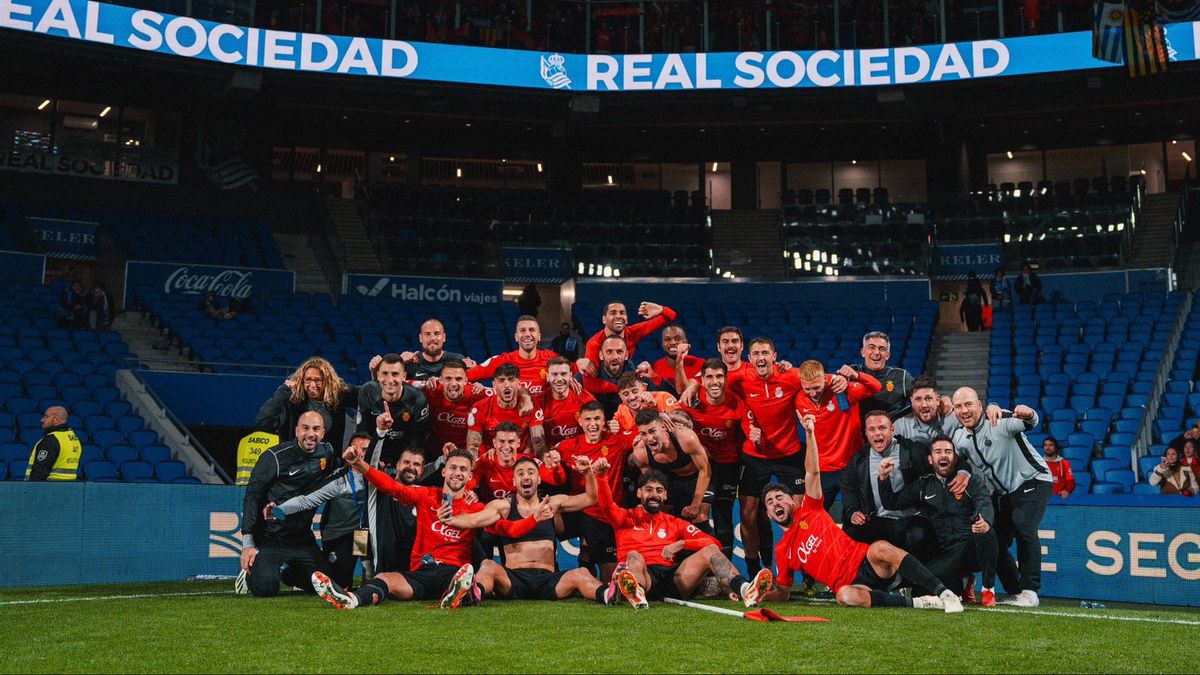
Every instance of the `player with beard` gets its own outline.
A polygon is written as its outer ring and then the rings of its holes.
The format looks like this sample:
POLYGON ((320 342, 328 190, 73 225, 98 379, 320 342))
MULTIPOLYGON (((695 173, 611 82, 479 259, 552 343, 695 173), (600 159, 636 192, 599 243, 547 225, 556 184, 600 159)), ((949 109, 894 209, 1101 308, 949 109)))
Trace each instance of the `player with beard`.
POLYGON ((644 409, 638 412, 636 422, 638 433, 630 460, 636 466, 642 468, 643 473, 654 471, 662 473, 667 479, 666 489, 672 498, 664 504, 665 511, 697 525, 703 530, 709 530, 708 519, 713 497, 710 489, 711 471, 708 455, 696 433, 692 429, 675 424, 670 417, 651 409, 644 409))
POLYGON ((577 435, 580 431, 577 421, 577 417, 581 406, 596 399, 586 391, 577 391, 573 385, 577 383, 572 374, 572 363, 564 357, 556 357, 547 363, 547 387, 542 397, 543 426, 548 447, 552 448, 562 441, 577 435))
POLYGON ((625 341, 615 336, 602 340, 600 353, 602 358, 601 367, 596 375, 584 374, 583 383, 585 391, 589 392, 603 405, 606 416, 610 418, 615 415, 621 403, 619 394, 618 381, 623 374, 634 371, 629 360, 625 341))
MULTIPOLYGON (((931 376, 923 375, 913 380, 910 400, 911 408, 910 412, 894 422, 895 435, 928 444, 939 435, 952 436, 957 429, 961 428, 961 424, 954 413, 950 398, 939 393, 938 382, 931 376)), ((997 405, 993 403, 987 406, 986 414, 993 427, 1003 415, 1003 410, 997 405)))
POLYGON ((506 362, 495 369, 493 380, 494 395, 480 402, 470 409, 467 420, 468 428, 466 448, 476 456, 481 445, 491 446, 494 442, 494 434, 499 424, 506 421, 514 423, 519 430, 522 447, 531 448, 536 456, 541 457, 546 451, 542 408, 534 405, 531 411, 520 412, 521 374, 516 366, 506 362))
MULTIPOLYGON (((515 491, 514 470, 517 460, 527 457, 534 460, 538 466, 541 481, 552 486, 560 486, 566 484, 566 475, 560 461, 560 454, 555 450, 547 451, 540 462, 531 455, 522 452, 519 431, 514 423, 505 421, 499 424, 495 431, 491 452, 485 452, 475 463, 472 482, 468 487, 474 489, 484 501, 508 499, 515 491)), ((447 445, 447 452, 453 448, 447 445)))
MULTIPOLYGON (((553 520, 537 524, 532 532, 517 538, 502 538, 504 566, 490 560, 484 560, 475 578, 484 595, 492 593, 497 597, 508 599, 553 600, 565 599, 576 593, 586 599, 592 599, 601 604, 611 604, 616 597, 617 587, 599 582, 585 567, 564 572, 557 570, 556 560, 557 542, 553 520)), ((507 498, 508 509, 502 509, 509 520, 519 520, 533 514, 539 507, 540 469, 532 458, 523 455, 513 467, 517 490, 507 498)), ((591 470, 591 461, 586 457, 578 455, 574 469, 586 478, 587 487, 584 494, 551 496, 548 503, 555 512, 577 512, 596 504, 596 477, 591 470)))
MULTIPOLYGON (((644 382, 636 373, 628 372, 621 375, 617 382, 618 394, 622 402, 610 422, 610 431, 635 432, 637 428, 636 417, 643 409, 658 412, 667 412, 678 409, 678 401, 673 394, 663 391, 650 392, 644 382)), ((691 420, 685 416, 679 418, 679 422, 690 426, 691 420)))
MULTIPOLYGON (((468 358, 461 354, 444 350, 446 335, 443 324, 437 319, 431 318, 421 324, 418 336, 421 347, 420 351, 415 352, 407 351, 402 353, 401 358, 405 361, 407 374, 412 381, 421 382, 438 377, 447 363, 452 361, 467 362, 468 358)), ((475 365, 472 361, 471 366, 475 365)))
POLYGON ((494 376, 500 366, 510 364, 518 369, 521 386, 526 388, 532 396, 541 394, 545 385, 548 361, 558 356, 553 350, 537 348, 541 340, 540 327, 536 318, 528 315, 522 315, 517 319, 514 337, 519 349, 491 357, 468 371, 468 379, 475 383, 494 376))
MULTIPOLYGON (((563 465, 567 467, 571 494, 582 494, 586 488, 586 476, 575 470, 576 458, 582 456, 594 463, 602 459, 611 467, 602 480, 608 483, 610 493, 617 495, 614 499, 620 504, 623 492, 622 479, 628 454, 632 452, 634 436, 630 434, 609 432, 606 426, 604 410, 600 403, 593 401, 582 406, 578 418, 581 434, 561 442, 557 447, 563 465)), ((573 517, 563 517, 565 534, 573 535, 578 534, 586 541, 589 563, 599 565, 602 579, 610 576, 617 563, 615 538, 611 527, 599 520, 600 514, 598 507, 592 506, 573 517)))
POLYGON ((424 392, 430 408, 431 429, 425 448, 426 459, 431 462, 442 456, 442 448, 448 444, 458 447, 466 447, 468 430, 467 419, 472 408, 487 397, 486 391, 479 391, 469 383, 466 376, 467 366, 460 360, 447 360, 442 365, 441 375, 426 381, 424 392))
POLYGON ((372 433, 382 441, 380 460, 391 465, 398 459, 401 451, 410 448, 424 449, 429 428, 430 413, 428 404, 424 394, 405 382, 405 372, 401 355, 390 353, 382 357, 376 372, 377 380, 363 385, 358 396, 358 410, 360 417, 358 432, 372 433))
POLYGON ((804 493, 798 500, 788 486, 776 483, 767 484, 762 493, 769 517, 786 531, 776 547, 777 588, 767 594, 766 599, 785 600, 789 598, 795 573, 802 572, 829 586, 840 605, 855 607, 912 607, 924 609, 942 609, 947 613, 963 612, 963 607, 957 594, 949 590, 913 556, 883 540, 868 544, 854 541, 841 530, 825 510, 821 485, 819 449, 814 429, 815 417, 806 414, 801 422, 806 434, 804 493), (897 576, 936 594, 910 599, 888 589, 899 585, 897 576))
MULTIPOLYGON (((364 523, 370 533, 370 558, 363 563, 373 572, 409 571, 411 552, 416 532, 416 509, 404 506, 392 499, 379 499, 375 488, 366 484, 360 475, 344 467, 338 470, 339 479, 335 479, 317 491, 290 499, 278 505, 268 504, 264 516, 281 522, 297 513, 316 508, 330 499, 348 494, 356 500, 365 500, 364 523)), ((404 449, 393 469, 377 460, 373 465, 395 477, 403 485, 413 486, 424 472, 424 456, 417 448, 404 449)), ((352 445, 365 451, 371 439, 368 434, 356 434, 351 441, 352 445)), ((330 574, 341 585, 348 586, 353 566, 345 575, 330 574)), ((335 571, 337 561, 331 561, 331 570, 335 571)))
POLYGON ((704 363, 703 359, 685 354, 679 358, 677 354, 678 345, 687 344, 686 333, 681 326, 671 324, 662 329, 661 344, 665 356, 652 364, 645 362, 637 367, 639 371, 649 371, 651 383, 655 386, 676 396, 686 387, 688 382, 699 378, 700 368, 704 363))
POLYGON ((441 597, 441 608, 457 608, 466 598, 466 604, 476 604, 482 599, 473 581, 474 573, 470 563, 473 540, 480 529, 503 536, 520 537, 530 533, 538 523, 552 518, 553 514, 548 504, 520 521, 501 520, 499 508, 503 503, 468 503, 465 496, 473 462, 471 454, 464 450, 452 450, 442 471, 444 482, 442 488, 405 486, 368 465, 361 450, 351 447, 342 455, 345 461, 380 491, 417 510, 417 534, 412 553, 410 572, 381 573, 352 593, 346 592, 321 572, 312 573, 312 583, 320 596, 339 610, 380 604, 388 598, 428 600, 441 597))
POLYGON ((894 491, 891 476, 899 468, 895 459, 883 459, 878 468, 879 490, 884 508, 896 510, 914 508, 932 523, 937 533, 938 551, 927 567, 948 587, 962 592, 963 576, 976 571, 981 572, 983 587, 980 603, 987 608, 996 606, 994 587, 999 551, 997 538, 992 526, 995 514, 991 498, 991 489, 980 475, 971 475, 964 495, 951 490, 951 484, 959 470, 955 445, 951 438, 943 435, 935 438, 927 460, 935 472, 906 483, 902 491, 894 491))
MULTIPOLYGON (((639 478, 637 495, 640 505, 627 509, 616 505, 607 481, 597 481, 600 516, 615 530, 619 557, 624 563, 614 571, 613 581, 636 608, 648 608, 647 599, 687 598, 692 596, 706 575, 711 574, 723 588, 740 595, 747 607, 755 605, 771 587, 772 573, 766 569, 759 570, 751 583, 742 577, 721 551, 719 542, 690 523, 661 511, 669 498, 666 475, 651 469, 639 478), (684 549, 693 553, 681 561, 676 558, 684 549)), ((605 470, 606 462, 602 462, 599 471, 605 470)))
POLYGON ((603 358, 603 342, 609 338, 619 338, 625 344, 627 356, 631 359, 640 340, 677 318, 676 313, 668 307, 649 302, 643 302, 639 305, 638 312, 645 320, 636 324, 628 325, 628 313, 624 303, 614 301, 606 304, 602 320, 604 327, 588 340, 584 357, 577 362, 580 372, 593 375, 597 374, 596 364, 603 358))
POLYGON ((734 535, 732 515, 741 473, 740 452, 745 439, 741 424, 746 415, 745 403, 738 397, 727 391, 726 380, 727 367, 722 360, 713 358, 706 361, 701 369, 700 385, 691 384, 683 396, 684 411, 692 417, 694 430, 708 454, 712 473, 709 490, 713 493, 712 518, 715 536, 720 540, 726 557, 732 559, 734 535))

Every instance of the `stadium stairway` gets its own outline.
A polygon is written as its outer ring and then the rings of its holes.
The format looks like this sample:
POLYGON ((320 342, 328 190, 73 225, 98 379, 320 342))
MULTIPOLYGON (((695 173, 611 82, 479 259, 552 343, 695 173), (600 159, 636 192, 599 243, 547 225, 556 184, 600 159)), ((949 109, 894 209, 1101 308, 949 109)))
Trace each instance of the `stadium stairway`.
POLYGON ((127 311, 119 314, 114 318, 111 328, 120 334, 133 355, 137 357, 141 367, 152 370, 199 372, 197 368, 175 348, 169 346, 161 347, 165 343, 161 330, 155 327, 151 319, 135 311, 127 311))
POLYGON ((1176 254, 1175 268, 1178 274, 1178 283, 1180 288, 1193 289, 1200 287, 1200 243, 1192 242, 1182 242, 1176 254))
POLYGON ((951 396, 958 387, 969 386, 975 388, 982 397, 985 393, 989 375, 990 333, 981 331, 946 333, 935 336, 931 348, 927 371, 937 379, 941 392, 951 396))
POLYGON ((1180 197, 1179 193, 1146 194, 1130 249, 1127 265, 1132 268, 1166 267, 1171 265, 1171 235, 1179 204, 1180 197))
POLYGON ((180 424, 167 411, 148 391, 143 381, 132 370, 125 369, 117 371, 115 384, 121 395, 132 407, 134 412, 144 420, 147 428, 158 434, 162 444, 170 450, 171 459, 184 464, 188 472, 194 479, 206 484, 226 484, 225 480, 219 475, 215 464, 205 453, 197 449, 199 442, 180 424))
POLYGON ((368 273, 379 273, 384 271, 378 252, 377 246, 371 241, 357 201, 330 196, 325 196, 323 202, 324 207, 336 233, 338 241, 331 242, 343 269, 368 273))
POLYGON ((782 257, 781 218, 779 210, 733 210, 733 211, 712 211, 712 241, 714 256, 714 267, 724 272, 728 270, 739 278, 766 280, 781 280, 786 278, 782 257))
POLYGON ((308 235, 299 233, 273 232, 273 236, 282 255, 287 268, 295 273, 295 291, 305 293, 328 294, 333 290, 340 292, 341 288, 331 290, 331 282, 326 277, 309 243, 308 235))

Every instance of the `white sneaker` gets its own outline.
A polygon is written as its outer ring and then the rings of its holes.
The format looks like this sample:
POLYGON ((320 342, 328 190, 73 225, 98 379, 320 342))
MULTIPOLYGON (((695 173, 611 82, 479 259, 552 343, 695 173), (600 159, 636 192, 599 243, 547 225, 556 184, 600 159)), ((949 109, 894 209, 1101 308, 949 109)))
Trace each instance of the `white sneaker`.
POLYGON ((311 574, 311 581, 313 588, 320 597, 328 602, 334 607, 341 610, 352 609, 358 606, 358 597, 352 594, 345 593, 341 588, 324 573, 318 571, 311 574))
POLYGON ((247 573, 244 569, 239 571, 234 583, 234 594, 249 594, 248 581, 248 577, 247 573))
POLYGON ((964 611, 963 605, 959 596, 951 590, 947 589, 941 593, 939 597, 943 603, 945 613, 960 613, 964 611))
POLYGON ((739 592, 746 607, 752 607, 758 604, 766 593, 770 590, 773 582, 773 573, 768 569, 763 567, 755 576, 752 580, 744 584, 739 592))
POLYGON ((473 568, 469 562, 459 568, 441 599, 439 607, 443 609, 458 609, 467 595, 471 590, 473 585, 473 568))
POLYGON ((941 597, 930 595, 924 596, 914 596, 912 599, 913 607, 917 609, 935 609, 940 610, 945 608, 945 604, 941 597))
POLYGON ((1024 590, 1016 594, 1009 595, 998 601, 999 604, 1007 605, 1017 607, 1033 608, 1040 606, 1040 599, 1036 592, 1029 590, 1024 590))

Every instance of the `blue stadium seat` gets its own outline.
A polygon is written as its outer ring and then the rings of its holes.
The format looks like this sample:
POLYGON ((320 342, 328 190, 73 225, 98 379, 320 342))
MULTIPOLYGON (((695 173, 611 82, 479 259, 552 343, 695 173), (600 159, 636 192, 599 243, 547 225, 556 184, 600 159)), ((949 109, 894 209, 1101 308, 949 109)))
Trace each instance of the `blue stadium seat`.
POLYGON ((115 419, 116 429, 127 435, 132 432, 144 428, 144 421, 140 416, 134 415, 125 415, 115 419))
POLYGON ((1085 419, 1079 424, 1080 432, 1087 433, 1093 436, 1093 438, 1107 438, 1109 423, 1107 420, 1092 419, 1085 419))
POLYGON ((175 460, 167 460, 155 464, 154 471, 156 476, 160 482, 169 483, 187 475, 187 469, 185 463, 175 460))
POLYGON ((84 466, 84 473, 87 480, 94 482, 115 482, 117 479, 117 473, 116 466, 111 462, 102 460, 87 462, 84 466))
POLYGON ((1131 448, 1127 446, 1108 445, 1103 447, 1101 454, 1102 457, 1117 460, 1128 466, 1131 456, 1131 448))
POLYGON ((1133 485, 1132 494, 1139 495, 1156 495, 1161 494, 1161 486, 1155 486, 1145 482, 1140 482, 1133 485))
POLYGON ((88 432, 93 434, 98 431, 103 430, 115 430, 115 425, 112 419, 104 415, 92 415, 84 418, 84 426, 88 432))
POLYGON ((8 480, 9 475, 9 467, 6 462, 0 461, 0 481, 8 480))
POLYGON ((1133 471, 1126 469, 1119 469, 1106 471, 1104 478, 1105 482, 1111 482, 1120 484, 1124 486, 1126 492, 1129 492, 1136 481, 1136 477, 1133 471))
POLYGON ((19 461, 28 460, 31 453, 32 448, 21 443, 15 442, 0 443, 0 459, 10 464, 19 461))
POLYGON ((1106 471, 1110 470, 1123 468, 1128 466, 1128 461, 1123 464, 1116 459, 1102 458, 1097 458, 1092 460, 1089 467, 1093 476, 1099 479, 1103 476, 1106 471))
POLYGON ((139 448, 158 442, 158 434, 152 430, 146 429, 138 429, 128 433, 126 436, 127 441, 132 445, 139 448))
POLYGON ((119 418, 122 416, 131 415, 133 411, 132 404, 127 401, 121 400, 114 400, 104 404, 104 410, 105 414, 115 419, 119 418))
POLYGON ((1092 449, 1076 446, 1072 446, 1062 449, 1062 456, 1069 461, 1074 471, 1080 471, 1085 469, 1090 460, 1092 453, 1092 449))
POLYGON ((153 443, 140 448, 140 458, 144 461, 155 464, 171 459, 172 454, 169 448, 163 444, 153 443))
POLYGON ((1066 421, 1050 421, 1047 426, 1047 430, 1050 436, 1053 436, 1062 443, 1075 429, 1075 423, 1066 421))
POLYGON ((10 481, 24 481, 28 466, 27 458, 14 462, 10 462, 8 466, 10 481))
POLYGON ((1125 494, 1127 491, 1126 486, 1117 483, 1107 482, 1097 482, 1092 484, 1091 491, 1092 494, 1125 494))
POLYGON ((1109 436, 1109 444, 1131 447, 1136 439, 1135 433, 1115 432, 1109 436))
POLYGON ((119 465, 119 472, 122 479, 126 482, 136 482, 148 478, 153 479, 153 466, 147 462, 139 461, 127 461, 119 465))
POLYGON ((113 445, 123 443, 124 441, 124 435, 120 432, 114 429, 101 429, 101 430, 90 432, 85 435, 94 443, 98 446, 103 449, 113 445))
POLYGON ((1141 417, 1134 419, 1118 419, 1113 425, 1114 431, 1118 433, 1132 433, 1136 434, 1140 429, 1141 423, 1141 417))
POLYGON ((1149 455, 1138 457, 1138 465, 1141 476, 1145 479, 1149 477, 1153 471, 1155 467, 1161 463, 1161 456, 1149 455))
POLYGON ((105 454, 108 459, 118 466, 120 466, 127 462, 137 460, 139 454, 137 449, 132 446, 125 444, 117 444, 106 447, 105 454))

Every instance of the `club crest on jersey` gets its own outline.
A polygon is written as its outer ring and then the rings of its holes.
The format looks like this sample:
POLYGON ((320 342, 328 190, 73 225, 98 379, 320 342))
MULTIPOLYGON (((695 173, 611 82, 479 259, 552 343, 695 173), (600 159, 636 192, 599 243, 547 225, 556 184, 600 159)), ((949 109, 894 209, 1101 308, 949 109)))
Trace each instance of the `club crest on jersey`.
POLYGON ((606 445, 602 446, 601 445, 600 451, 603 457, 604 455, 606 458, 609 453, 609 447, 606 445))
POLYGON ((783 396, 783 391, 781 387, 776 387, 775 392, 775 398, 782 398, 783 396))
POLYGON ((827 404, 826 408, 829 412, 833 412, 835 409, 835 404, 833 400, 832 400, 827 404))
POLYGON ((657 534, 658 538, 663 539, 667 538, 667 533, 665 529, 661 528, 657 531, 657 534))
POLYGON ((327 459, 325 458, 321 458, 320 461, 320 470, 323 471, 326 469, 327 463, 327 459))
POLYGON ((886 391, 890 392, 894 391, 895 387, 895 385, 894 381, 890 380, 888 380, 885 386, 886 391))
POLYGON ((807 530, 809 527, 808 521, 804 520, 800 520, 798 524, 799 528, 803 530, 807 530))
POLYGON ((545 381, 548 372, 546 368, 542 368, 540 371, 540 378, 545 381))
POLYGON ((725 421, 725 425, 727 429, 732 427, 734 424, 734 420, 732 419, 728 419, 725 421))

